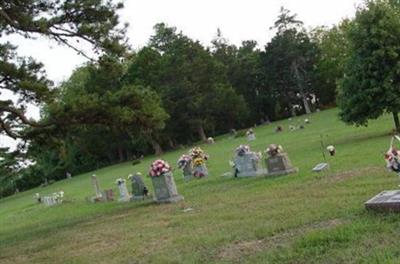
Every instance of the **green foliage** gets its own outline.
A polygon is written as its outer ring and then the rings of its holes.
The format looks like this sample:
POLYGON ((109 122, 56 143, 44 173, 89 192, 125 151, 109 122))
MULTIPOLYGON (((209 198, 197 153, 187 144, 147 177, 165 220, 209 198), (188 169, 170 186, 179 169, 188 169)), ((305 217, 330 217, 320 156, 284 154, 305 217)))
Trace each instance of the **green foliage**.
POLYGON ((294 105, 298 104, 303 106, 303 112, 309 113, 311 111, 310 106, 310 100, 311 96, 314 92, 314 72, 318 51, 316 44, 311 41, 307 33, 301 26, 301 22, 295 19, 297 15, 290 15, 288 10, 282 9, 277 21, 275 23, 275 29, 277 29, 277 33, 270 42, 265 46, 265 51, 262 55, 262 63, 266 73, 266 82, 268 86, 272 87, 271 91, 272 97, 276 102, 275 107, 279 104, 283 111, 281 115, 285 116, 294 115, 295 111, 294 105))
MULTIPOLYGON (((366 1, 365 6, 360 8, 357 12, 354 22, 348 33, 348 37, 350 45, 349 50, 349 57, 345 69, 345 75, 341 81, 340 86, 340 91, 338 100, 341 111, 340 116, 345 122, 360 125, 367 125, 369 119, 375 119, 386 112, 396 113, 400 111, 400 99, 399 95, 400 83, 399 75, 400 69, 399 59, 400 53, 400 7, 397 1, 381 0, 375 1, 366 1)), ((400 129, 399 124, 396 124, 397 129, 400 129)))
MULTIPOLYGON (((66 45, 87 57, 76 43, 82 41, 91 46, 96 53, 106 52, 115 56, 123 56, 126 50, 125 39, 125 27, 118 29, 118 17, 116 13, 118 9, 122 8, 122 4, 99 0, 71 1, 54 0, 50 1, 32 0, 23 0, 21 1, 1 1, 0 6, 0 36, 18 34, 30 39, 35 39, 38 35, 44 36, 62 45, 66 45)), ((8 100, 0 100, 0 133, 13 138, 28 138, 34 134, 25 135, 26 129, 42 128, 51 126, 51 123, 39 122, 26 118, 26 108, 29 103, 38 105, 49 102, 54 99, 51 87, 51 83, 47 80, 41 64, 36 62, 32 59, 19 57, 16 53, 16 47, 9 43, 0 43, 0 93, 5 90, 14 93, 19 99, 15 102, 8 100)))
POLYGON ((346 35, 352 23, 350 20, 343 20, 340 24, 329 29, 323 28, 317 28, 312 31, 312 39, 318 46, 319 50, 319 54, 316 66, 316 72, 317 82, 314 87, 316 95, 321 105, 327 105, 335 103, 338 82, 343 76, 345 64, 349 54, 349 42, 346 35))

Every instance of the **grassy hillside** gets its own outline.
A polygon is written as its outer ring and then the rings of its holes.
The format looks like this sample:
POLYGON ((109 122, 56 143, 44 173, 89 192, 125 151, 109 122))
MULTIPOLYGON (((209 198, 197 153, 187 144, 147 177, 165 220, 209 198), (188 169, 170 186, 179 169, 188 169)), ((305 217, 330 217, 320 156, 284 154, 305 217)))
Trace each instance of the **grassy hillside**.
MULTIPOLYGON (((210 175, 207 179, 184 182, 180 170, 173 171, 179 192, 185 197, 185 201, 177 204, 159 205, 147 202, 129 203, 116 202, 92 204, 86 202, 84 198, 94 194, 90 179, 92 172, 59 182, 45 188, 38 188, 0 200, 0 263, 319 263, 400 263, 400 243, 397 237, 400 230, 400 216, 370 213, 365 210, 362 203, 384 189, 395 189, 400 182, 396 175, 386 172, 382 155, 388 148, 392 123, 389 115, 370 123, 369 128, 358 128, 347 126, 338 121, 336 109, 310 115, 311 123, 303 130, 288 132, 288 120, 256 128, 257 141, 250 143, 252 150, 262 151, 271 143, 281 144, 288 153, 293 164, 300 169, 299 173, 273 178, 255 178, 237 179, 222 177, 223 173, 230 171, 228 161, 239 144, 247 143, 245 138, 231 139, 224 137, 216 138, 216 145, 205 145, 201 147, 211 156, 208 165, 210 175), (335 144, 338 156, 328 158, 331 165, 331 172, 318 174, 311 172, 312 166, 323 161, 320 146, 320 134, 327 144, 335 144), (36 204, 33 199, 34 193, 39 192, 43 195, 63 189, 68 201, 59 206, 49 208, 36 204), (283 133, 275 134, 273 129, 279 124, 285 128, 283 133), (188 207, 194 208, 189 213, 182 210, 188 207)), ((115 179, 140 170, 145 175, 153 157, 147 157, 140 165, 132 166, 129 162, 94 171, 98 176, 101 188, 114 188, 116 193, 115 179)), ((189 149, 183 149, 165 154, 162 158, 175 165, 178 157, 189 149)), ((147 185, 152 192, 151 180, 144 176, 147 185)), ((291 121, 296 124, 304 116, 291 121)))

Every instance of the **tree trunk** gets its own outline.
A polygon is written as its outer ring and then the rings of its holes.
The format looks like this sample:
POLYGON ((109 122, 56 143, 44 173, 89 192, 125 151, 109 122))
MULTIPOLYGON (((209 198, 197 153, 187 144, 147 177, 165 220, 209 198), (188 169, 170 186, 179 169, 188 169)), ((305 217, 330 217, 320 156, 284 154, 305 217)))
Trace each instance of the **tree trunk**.
POLYGON ((305 95, 303 91, 304 90, 301 90, 301 94, 305 110, 306 114, 310 114, 311 112, 309 104, 305 95))
POLYGON ((176 149, 176 146, 174 142, 170 137, 168 140, 168 141, 171 148, 172 149, 176 149))
POLYGON ((118 157, 120 162, 126 161, 125 160, 124 151, 124 147, 123 149, 122 145, 118 145, 118 149, 117 147, 118 153, 118 157))
POLYGON ((400 120, 399 122, 398 112, 392 112, 393 116, 393 118, 395 125, 396 130, 399 134, 400 130, 400 120))
POLYGON ((155 155, 158 156, 162 155, 163 153, 163 151, 160 145, 156 140, 152 139, 151 138, 151 143, 154 150, 155 151, 155 155))
POLYGON ((207 137, 206 136, 202 125, 199 125, 197 128, 197 132, 200 137, 200 138, 202 141, 206 141, 207 139, 207 137))
POLYGON ((302 98, 302 99, 304 106, 306 114, 310 114, 311 112, 307 99, 304 92, 303 82, 303 78, 301 76, 299 72, 297 63, 295 61, 292 66, 293 70, 297 80, 299 89, 300 91, 300 95, 302 98))

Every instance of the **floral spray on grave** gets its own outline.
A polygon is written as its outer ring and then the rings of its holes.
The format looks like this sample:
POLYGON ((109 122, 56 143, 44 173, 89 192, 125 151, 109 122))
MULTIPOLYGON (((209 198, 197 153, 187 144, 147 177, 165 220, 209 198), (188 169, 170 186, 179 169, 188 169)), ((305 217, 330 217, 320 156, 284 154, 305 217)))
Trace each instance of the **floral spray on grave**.
POLYGON ((208 175, 208 170, 206 166, 206 161, 207 161, 209 157, 200 147, 196 147, 192 149, 191 149, 189 153, 190 157, 192 158, 193 168, 193 176, 197 178, 201 178, 209 176, 208 175))
MULTIPOLYGON (((389 149, 388 150, 385 154, 386 168, 390 171, 395 172, 400 178, 400 150, 399 150, 395 147, 394 146, 394 140, 400 141, 400 137, 396 135, 394 136, 393 136, 391 140, 389 149)), ((400 183, 399 186, 400 188, 400 183)))
POLYGON ((151 178, 154 190, 155 196, 155 201, 161 203, 169 203, 178 201, 183 200, 183 197, 178 194, 177 190, 173 176, 171 166, 165 161, 160 159, 155 161, 150 165, 149 175, 151 178))

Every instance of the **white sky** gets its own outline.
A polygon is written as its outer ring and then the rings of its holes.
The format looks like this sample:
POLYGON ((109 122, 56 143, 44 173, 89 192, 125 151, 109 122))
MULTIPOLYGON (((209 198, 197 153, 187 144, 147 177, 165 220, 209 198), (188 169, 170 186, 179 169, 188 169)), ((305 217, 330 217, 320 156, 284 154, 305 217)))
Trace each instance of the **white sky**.
MULTIPOLYGON (((170 26, 174 26, 193 39, 199 40, 206 46, 210 45, 210 41, 215 37, 217 28, 221 29, 223 36, 232 43, 238 45, 244 40, 256 40, 261 48, 270 40, 274 33, 269 30, 276 19, 281 6, 285 7, 298 15, 298 19, 302 20, 307 28, 323 25, 330 26, 338 23, 342 18, 354 16, 356 7, 363 0, 196 0, 125 0, 125 7, 121 12, 121 22, 128 22, 130 26, 128 32, 128 37, 133 48, 143 47, 153 33, 153 27, 156 23, 165 22, 170 26)), ((75 67, 85 62, 85 59, 66 47, 60 47, 46 39, 30 40, 25 40, 19 37, 12 37, 13 44, 20 46, 18 50, 20 55, 31 56, 44 64, 48 77, 57 83, 67 78, 75 67)), ((16 145, 10 139, 0 136, 0 147, 16 145)), ((37 118, 39 112, 33 107, 28 114, 37 118)))

